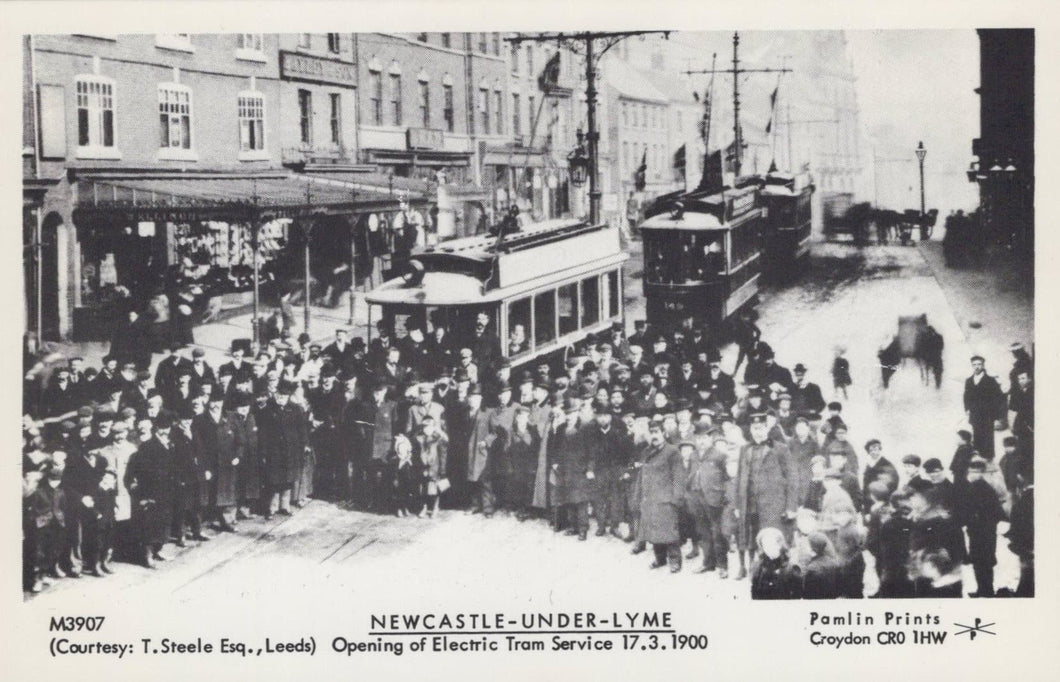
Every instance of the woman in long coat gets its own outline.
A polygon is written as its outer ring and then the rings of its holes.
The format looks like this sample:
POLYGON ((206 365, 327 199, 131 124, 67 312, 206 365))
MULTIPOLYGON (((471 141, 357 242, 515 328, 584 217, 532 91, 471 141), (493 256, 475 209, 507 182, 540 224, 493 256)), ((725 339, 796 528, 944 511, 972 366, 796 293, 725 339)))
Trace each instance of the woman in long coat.
POLYGON ((653 423, 650 428, 648 445, 646 449, 641 474, 640 535, 644 541, 653 545, 655 560, 651 567, 660 567, 669 562, 672 572, 678 572, 681 566, 679 522, 679 511, 683 502, 685 475, 680 455, 676 447, 665 442, 661 423, 653 423))

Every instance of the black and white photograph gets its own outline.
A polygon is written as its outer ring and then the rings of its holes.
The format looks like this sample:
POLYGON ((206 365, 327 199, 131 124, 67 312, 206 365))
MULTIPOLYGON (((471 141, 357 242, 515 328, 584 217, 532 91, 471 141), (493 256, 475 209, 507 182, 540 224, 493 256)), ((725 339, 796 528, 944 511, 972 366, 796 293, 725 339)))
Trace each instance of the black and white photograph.
MULTIPOLYGON (((440 32, 460 21, 422 21, 425 32, 368 31, 354 13, 339 13, 328 32, 237 32, 238 22, 189 33, 71 31, 21 31, 22 275, 7 291, 21 290, 21 395, 21 609, 53 619, 161 603, 209 622, 229 614, 347 609, 351 619, 316 632, 313 649, 415 654, 415 643, 375 613, 429 613, 455 602, 470 614, 510 598, 507 612, 539 614, 525 632, 552 632, 541 613, 603 608, 620 611, 741 608, 767 623, 764 601, 805 603, 797 623, 862 625, 863 614, 904 613, 912 626, 956 601, 969 604, 971 640, 1000 641, 984 600, 1035 598, 1035 110, 1042 31, 1012 22, 951 28, 803 27, 645 21, 538 29, 440 32)), ((453 625, 448 652, 470 652, 503 640, 480 622, 466 635, 453 625)), ((128 655, 144 666, 162 640, 165 628, 132 636, 128 655)), ((643 637, 675 632, 673 649, 704 647, 684 624, 657 630, 648 614, 643 637)), ((50 655, 83 654, 73 634, 50 655)))

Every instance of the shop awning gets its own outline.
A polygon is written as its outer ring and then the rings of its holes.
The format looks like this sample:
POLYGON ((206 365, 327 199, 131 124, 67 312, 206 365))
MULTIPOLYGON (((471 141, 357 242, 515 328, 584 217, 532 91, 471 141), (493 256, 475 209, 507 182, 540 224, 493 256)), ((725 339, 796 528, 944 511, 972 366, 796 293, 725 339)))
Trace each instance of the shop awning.
MULTIPOLYGON (((73 215, 76 223, 161 221, 180 222, 203 220, 242 222, 335 215, 347 215, 398 209, 399 197, 363 188, 354 188, 290 173, 250 174, 172 173, 168 174, 125 176, 120 174, 87 175, 77 178, 77 200, 73 215)), ((411 204, 424 204, 423 197, 407 197, 411 204)))

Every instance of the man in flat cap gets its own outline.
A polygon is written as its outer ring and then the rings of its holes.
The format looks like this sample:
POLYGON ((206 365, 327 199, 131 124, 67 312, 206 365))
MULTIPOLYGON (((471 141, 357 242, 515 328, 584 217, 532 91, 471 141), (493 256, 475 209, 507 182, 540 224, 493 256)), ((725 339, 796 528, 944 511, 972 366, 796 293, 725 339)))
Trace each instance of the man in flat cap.
POLYGON ((976 597, 994 597, 994 567, 996 563, 997 526, 1005 517, 1002 506, 994 489, 983 477, 987 467, 986 461, 977 457, 970 462, 968 469, 968 484, 961 498, 959 514, 961 523, 966 527, 968 538, 968 556, 973 569, 978 589, 969 596, 976 597))

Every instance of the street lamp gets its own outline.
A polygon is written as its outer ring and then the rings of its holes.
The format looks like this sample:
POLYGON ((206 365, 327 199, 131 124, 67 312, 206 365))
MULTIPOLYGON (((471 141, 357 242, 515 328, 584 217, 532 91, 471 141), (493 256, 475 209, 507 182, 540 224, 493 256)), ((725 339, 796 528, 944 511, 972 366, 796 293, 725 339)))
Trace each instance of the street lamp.
POLYGON ((924 174, 924 161, 927 152, 922 141, 920 141, 915 151, 915 153, 919 163, 920 179, 920 213, 922 217, 925 213, 924 174))
POLYGON ((584 136, 580 128, 576 131, 577 147, 567 156, 571 183, 576 187, 580 187, 584 185, 587 179, 590 163, 590 159, 588 154, 584 145, 584 136))

